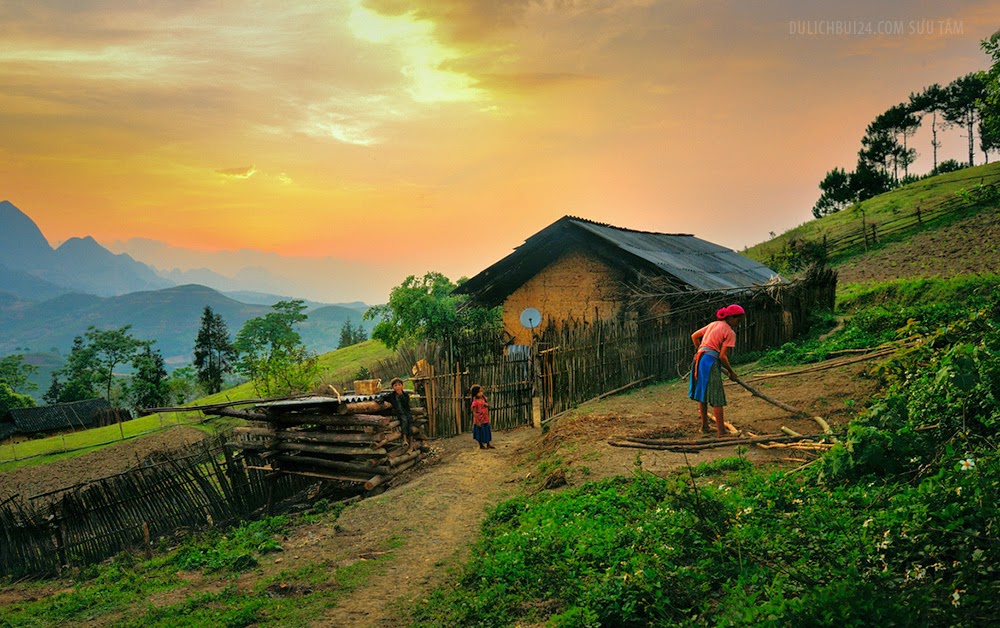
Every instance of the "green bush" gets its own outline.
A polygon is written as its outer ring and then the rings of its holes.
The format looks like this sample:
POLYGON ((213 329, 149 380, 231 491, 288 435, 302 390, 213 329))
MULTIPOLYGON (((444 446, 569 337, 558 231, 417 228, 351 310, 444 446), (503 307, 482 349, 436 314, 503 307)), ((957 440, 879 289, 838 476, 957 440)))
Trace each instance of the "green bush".
POLYGON ((279 516, 245 523, 239 527, 223 532, 216 530, 206 532, 187 543, 171 557, 171 563, 181 570, 201 570, 206 573, 223 571, 240 572, 254 568, 258 565, 257 556, 276 551, 281 551, 281 546, 274 536, 285 533, 290 522, 286 516, 279 516))

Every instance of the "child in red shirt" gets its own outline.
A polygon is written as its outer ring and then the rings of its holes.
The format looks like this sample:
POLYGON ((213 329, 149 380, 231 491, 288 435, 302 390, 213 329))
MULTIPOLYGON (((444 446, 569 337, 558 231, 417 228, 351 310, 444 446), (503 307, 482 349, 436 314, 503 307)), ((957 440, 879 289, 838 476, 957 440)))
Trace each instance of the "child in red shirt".
POLYGON ((479 444, 480 449, 495 449, 491 443, 492 437, 490 422, 488 402, 481 385, 475 385, 469 390, 473 398, 472 404, 473 422, 473 437, 479 444))

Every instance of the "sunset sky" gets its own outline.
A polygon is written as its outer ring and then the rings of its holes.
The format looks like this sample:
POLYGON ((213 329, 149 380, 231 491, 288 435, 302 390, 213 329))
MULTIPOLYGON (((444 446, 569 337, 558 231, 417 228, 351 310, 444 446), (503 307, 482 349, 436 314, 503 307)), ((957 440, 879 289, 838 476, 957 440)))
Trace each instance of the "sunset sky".
MULTIPOLYGON (((1000 2, 843 2, 819 8, 818 3, 653 1, 333 0, 286 2, 64 0, 0 1, 0 194, 34 219, 52 243, 88 234, 115 251, 138 251, 152 239, 163 256, 144 260, 159 266, 206 266, 213 251, 259 250, 261 263, 297 257, 273 272, 294 272, 317 300, 382 302, 405 275, 437 270, 450 276, 473 275, 564 214, 640 229, 689 233, 738 250, 810 219, 820 177, 834 166, 853 167, 863 129, 874 116, 927 85, 988 67, 978 42, 1000 28, 1000 2)), ((949 129, 941 157, 964 159, 964 137, 949 129)), ((927 128, 917 136, 918 172, 930 170, 927 128)))

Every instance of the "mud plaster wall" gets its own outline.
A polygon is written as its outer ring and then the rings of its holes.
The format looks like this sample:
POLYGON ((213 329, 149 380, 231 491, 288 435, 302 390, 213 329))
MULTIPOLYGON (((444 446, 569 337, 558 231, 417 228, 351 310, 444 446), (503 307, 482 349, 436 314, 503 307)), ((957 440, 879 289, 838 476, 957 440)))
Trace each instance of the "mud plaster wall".
POLYGON ((521 325, 519 318, 522 311, 530 306, 539 310, 545 324, 550 318, 559 323, 569 318, 593 322, 596 318, 605 319, 619 316, 623 306, 621 298, 621 277, 605 264, 581 252, 570 251, 564 254, 512 293, 503 304, 503 319, 506 330, 513 335, 517 344, 531 344, 531 330, 521 325))

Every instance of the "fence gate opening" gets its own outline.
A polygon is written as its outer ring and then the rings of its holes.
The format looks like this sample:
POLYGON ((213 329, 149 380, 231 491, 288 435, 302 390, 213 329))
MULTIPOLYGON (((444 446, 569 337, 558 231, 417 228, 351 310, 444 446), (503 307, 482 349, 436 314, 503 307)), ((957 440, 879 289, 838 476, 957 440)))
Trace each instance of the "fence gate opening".
POLYGON ((509 344, 510 337, 503 332, 490 330, 460 335, 447 340, 428 352, 421 370, 413 379, 416 392, 424 397, 428 415, 428 431, 431 436, 446 437, 472 431, 471 401, 470 388, 476 384, 483 386, 490 405, 491 427, 501 430, 533 424, 534 369, 531 347, 509 344))

